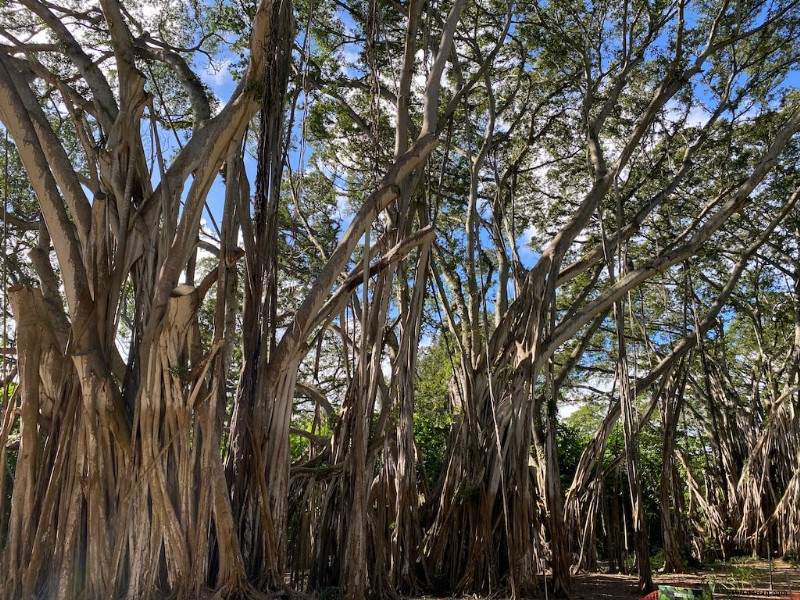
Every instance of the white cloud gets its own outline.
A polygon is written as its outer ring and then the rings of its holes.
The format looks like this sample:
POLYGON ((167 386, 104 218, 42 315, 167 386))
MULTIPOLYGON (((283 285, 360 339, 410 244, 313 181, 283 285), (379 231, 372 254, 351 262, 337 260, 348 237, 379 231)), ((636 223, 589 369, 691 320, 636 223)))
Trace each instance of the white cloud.
POLYGON ((230 60, 226 59, 219 62, 214 62, 208 61, 199 69, 199 75, 202 81, 216 90, 223 87, 227 84, 232 83, 231 68, 232 64, 230 60))
POLYGON ((539 258, 542 253, 532 247, 531 243, 539 233, 539 232, 535 225, 529 225, 519 237, 517 241, 520 260, 526 268, 531 268, 539 258))

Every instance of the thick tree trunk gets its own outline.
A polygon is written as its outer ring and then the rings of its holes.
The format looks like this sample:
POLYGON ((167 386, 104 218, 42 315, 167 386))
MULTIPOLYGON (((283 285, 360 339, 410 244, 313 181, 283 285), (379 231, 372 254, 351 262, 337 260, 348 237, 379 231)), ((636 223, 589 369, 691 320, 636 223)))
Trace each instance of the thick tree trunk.
MULTIPOLYGON (((367 491, 365 482, 369 474, 365 473, 367 461, 367 444, 369 429, 367 422, 367 407, 370 403, 370 378, 376 375, 370 372, 371 363, 369 349, 380 352, 376 339, 377 329, 371 329, 370 317, 374 311, 380 311, 380 304, 371 307, 369 295, 370 285, 368 262, 370 255, 370 227, 368 226, 365 233, 363 279, 362 283, 361 322, 361 352, 359 357, 360 379, 364 384, 353 392, 352 414, 353 424, 349 455, 345 461, 345 479, 349 480, 352 496, 343 565, 342 580, 346 597, 356 600, 362 600, 365 596, 367 584, 366 546, 367 528, 367 491)), ((382 322, 379 329, 383 329, 382 322)))
MULTIPOLYGON (((69 368, 64 372, 64 357, 55 338, 41 291, 37 289, 18 287, 9 289, 9 297, 17 328, 20 412, 20 440, 17 454, 13 495, 11 504, 6 544, 2 557, 3 571, 9 575, 5 583, 6 596, 23 595, 22 578, 25 568, 30 564, 35 539, 30 533, 35 526, 35 519, 41 499, 36 485, 40 470, 50 466, 41 464, 39 431, 40 414, 51 422, 62 409, 61 398, 63 392, 60 388, 62 376, 69 377, 69 368)), ((13 405, 4 405, 6 416, 13 415, 13 405)), ((29 584, 24 591, 26 595, 33 591, 29 584)))
POLYGON ((193 590, 197 594, 213 579, 225 592, 238 592, 246 589, 241 551, 235 534, 226 483, 218 450, 220 425, 217 408, 221 340, 215 342, 206 356, 196 354, 198 294, 193 287, 183 285, 173 292, 162 330, 142 372, 144 381, 138 400, 135 418, 136 474, 122 496, 122 506, 127 508, 127 533, 130 537, 131 571, 128 594, 132 598, 149 597, 154 589, 193 590), (210 559, 212 547, 207 533, 212 526, 216 532, 214 552, 218 571, 212 575, 210 559), (216 372, 209 385, 205 376, 212 371, 216 372))
POLYGON ((546 442, 546 493, 549 529, 551 545, 551 561, 554 592, 555 597, 569 596, 572 589, 570 572, 571 560, 567 532, 564 520, 563 496, 560 481, 560 472, 556 432, 557 416, 555 399, 550 398, 547 405, 548 419, 546 442))
MULTIPOLYGON (((394 482, 394 517, 395 529, 391 541, 391 579, 394 589, 412 593, 419 591, 420 576, 428 580, 422 553, 422 526, 420 520, 420 499, 417 481, 418 475, 416 446, 414 437, 415 381, 418 350, 422 321, 431 244, 425 244, 420 248, 413 285, 409 299, 401 299, 402 314, 406 315, 401 331, 400 348, 395 359, 396 371, 394 393, 399 397, 395 402, 399 410, 399 414, 396 432, 397 464, 397 475, 394 482)), ((423 218, 420 225, 427 225, 427 219, 423 218)))
POLYGON ((628 372, 622 305, 618 303, 615 308, 615 314, 617 325, 618 349, 618 369, 620 385, 620 402, 623 419, 623 426, 627 472, 632 512, 633 534, 633 542, 637 566, 639 591, 644 594, 652 590, 653 585, 650 561, 648 535, 643 500, 641 477, 639 469, 638 454, 639 417, 635 401, 635 391, 631 389, 628 372))
MULTIPOLYGON (((663 434, 662 457, 663 455, 660 483, 661 515, 661 528, 665 560, 664 571, 669 572, 682 572, 685 566, 676 534, 677 525, 673 520, 682 518, 678 509, 680 505, 678 499, 673 497, 672 493, 674 489, 676 432, 683 404, 686 376, 675 377, 674 382, 664 393, 662 399, 662 424, 663 434), (675 508, 673 517, 673 505, 675 508)), ((678 373, 684 373, 683 369, 679 368, 678 373)))

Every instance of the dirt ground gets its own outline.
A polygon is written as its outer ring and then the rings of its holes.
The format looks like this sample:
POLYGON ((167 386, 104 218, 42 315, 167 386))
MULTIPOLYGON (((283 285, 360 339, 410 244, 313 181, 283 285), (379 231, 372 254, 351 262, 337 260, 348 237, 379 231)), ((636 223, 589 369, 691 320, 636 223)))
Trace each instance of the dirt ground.
MULTIPOLYGON (((789 591, 800 592, 800 569, 795 565, 779 560, 772 562, 772 588, 770 588, 770 567, 767 561, 745 558, 708 566, 703 569, 683 574, 654 574, 654 584, 671 585, 686 587, 707 587, 711 589, 715 600, 767 600, 781 597, 768 594, 770 589, 777 593, 789 591), (761 593, 749 595, 745 592, 754 590, 761 593)), ((643 595, 637 592, 636 576, 602 573, 574 575, 571 600, 640 600, 643 595)), ((545 598, 543 586, 536 600, 545 598)), ((462 600, 481 600, 476 596, 468 596, 462 600)), ((410 598, 406 600, 427 600, 432 597, 426 596, 422 598, 410 598)), ((503 596, 492 596, 493 600, 498 600, 503 596)))
MULTIPOLYGON (((765 561, 748 559, 731 561, 687 574, 654 574, 655 584, 697 586, 710 587, 714 593, 714 598, 724 599, 729 595, 725 592, 742 592, 746 590, 758 590, 765 592, 770 589, 769 564, 765 561)), ((572 600, 632 600, 642 598, 636 589, 636 578, 631 576, 596 573, 575 576, 572 600)), ((800 591, 800 568, 779 560, 772 563, 772 590, 777 591, 800 591)), ((731 596, 741 600, 748 596, 731 596)), ((751 597, 765 597, 760 595, 751 597)))

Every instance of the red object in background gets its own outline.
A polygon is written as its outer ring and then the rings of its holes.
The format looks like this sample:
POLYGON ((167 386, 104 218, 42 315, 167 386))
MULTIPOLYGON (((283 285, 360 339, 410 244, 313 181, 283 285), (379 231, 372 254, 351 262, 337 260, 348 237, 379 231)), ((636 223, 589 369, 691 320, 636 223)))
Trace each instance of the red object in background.
POLYGON ((645 596, 642 600, 658 600, 659 594, 657 590, 652 592, 645 596))

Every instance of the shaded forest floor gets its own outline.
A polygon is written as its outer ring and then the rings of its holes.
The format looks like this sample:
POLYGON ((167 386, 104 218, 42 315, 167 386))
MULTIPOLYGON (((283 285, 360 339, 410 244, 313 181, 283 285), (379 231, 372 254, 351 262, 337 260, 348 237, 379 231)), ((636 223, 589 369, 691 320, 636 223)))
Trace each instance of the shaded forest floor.
MULTIPOLYGON (((682 574, 654 574, 654 583, 665 585, 707 586, 714 590, 714 598, 726 598, 726 592, 734 592, 748 590, 770 590, 769 565, 767 561, 746 558, 708 565, 702 569, 682 574)), ((609 600, 613 599, 630 600, 642 598, 636 589, 636 577, 628 575, 594 573, 575 576, 572 600, 609 600)), ((800 567, 778 559, 772 563, 772 583, 774 591, 800 591, 800 567)), ((732 596, 740 599, 747 596, 732 596)))
MULTIPOLYGON (((743 600, 749 597, 766 599, 770 597, 761 594, 757 596, 735 595, 733 593, 748 590, 759 590, 766 593, 770 588, 770 571, 768 561, 740 558, 727 562, 708 565, 702 569, 680 574, 654 574, 654 583, 665 585, 710 587, 714 593, 715 600, 729 597, 743 600)), ((573 582, 572 600, 638 600, 643 596, 636 589, 636 577, 632 575, 597 573, 575 575, 573 582)), ((800 567, 778 559, 772 563, 772 582, 774 591, 800 591, 800 567)), ((544 598, 544 589, 537 597, 544 598)))

